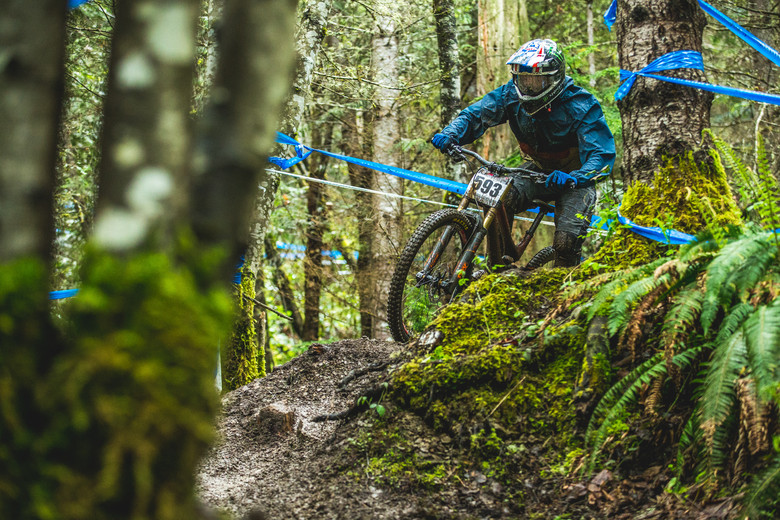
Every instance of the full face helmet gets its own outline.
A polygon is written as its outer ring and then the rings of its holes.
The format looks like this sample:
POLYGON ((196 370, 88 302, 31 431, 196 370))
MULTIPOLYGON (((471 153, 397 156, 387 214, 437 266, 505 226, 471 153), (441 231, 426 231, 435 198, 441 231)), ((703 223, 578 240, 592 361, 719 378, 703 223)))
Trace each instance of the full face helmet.
POLYGON ((554 41, 547 39, 536 39, 526 43, 515 53, 510 57, 506 64, 510 66, 514 85, 524 109, 531 115, 537 112, 556 98, 562 91, 564 87, 565 71, 565 58, 554 41))

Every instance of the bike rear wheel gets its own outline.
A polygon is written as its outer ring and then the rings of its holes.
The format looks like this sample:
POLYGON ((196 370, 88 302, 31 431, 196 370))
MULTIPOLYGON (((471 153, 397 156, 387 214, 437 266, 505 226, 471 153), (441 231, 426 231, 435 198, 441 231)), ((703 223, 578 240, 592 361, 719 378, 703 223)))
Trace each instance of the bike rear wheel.
POLYGON ((553 261, 555 257, 555 249, 551 246, 547 246, 536 253, 531 259, 525 267, 526 269, 531 270, 536 269, 543 266, 548 263, 553 261))
POLYGON ((464 213, 451 209, 445 209, 436 212, 427 217, 414 233, 403 250, 396 266, 390 286, 387 311, 389 327, 393 338, 399 342, 405 342, 424 331, 439 308, 450 301, 453 294, 458 290, 460 286, 448 286, 447 281, 451 278, 457 267, 457 262, 465 247, 473 229, 473 222, 464 213))

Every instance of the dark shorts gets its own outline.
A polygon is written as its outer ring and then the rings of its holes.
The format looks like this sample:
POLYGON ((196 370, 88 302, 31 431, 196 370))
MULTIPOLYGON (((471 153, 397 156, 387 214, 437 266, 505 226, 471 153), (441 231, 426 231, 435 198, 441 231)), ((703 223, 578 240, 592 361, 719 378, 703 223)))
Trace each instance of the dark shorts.
MULTIPOLYGON (((542 183, 540 184, 525 178, 514 176, 514 189, 508 196, 506 200, 508 207, 516 213, 530 209, 537 206, 532 201, 536 199, 555 204, 554 222, 557 231, 565 231, 583 237, 587 231, 596 201, 596 190, 594 186, 570 189, 563 186, 552 186, 548 188, 542 183)), ((532 163, 526 163, 521 166, 536 171, 542 171, 532 163)))

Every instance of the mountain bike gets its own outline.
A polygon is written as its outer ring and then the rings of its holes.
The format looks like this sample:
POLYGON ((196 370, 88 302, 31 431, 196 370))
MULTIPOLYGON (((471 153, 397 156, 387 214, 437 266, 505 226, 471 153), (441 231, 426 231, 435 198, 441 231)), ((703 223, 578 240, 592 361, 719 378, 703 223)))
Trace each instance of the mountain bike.
MULTIPOLYGON (((406 342, 426 328, 439 307, 454 300, 467 285, 480 274, 518 261, 529 245, 545 214, 552 212, 554 207, 540 200, 532 201, 539 206, 539 212, 519 243, 515 244, 511 234, 512 229, 511 212, 507 212, 504 200, 513 183, 512 174, 540 183, 546 182, 547 174, 519 167, 512 168, 486 160, 475 152, 454 145, 451 154, 461 159, 471 156, 481 164, 472 177, 457 209, 442 209, 428 216, 414 232, 400 255, 391 281, 387 309, 388 320, 392 337, 399 342, 406 342), (475 261, 483 261, 477 252, 486 238, 485 269, 475 269, 475 261), (472 203, 482 209, 482 218, 468 209, 472 203)), ((533 270, 554 260, 554 249, 550 245, 536 253, 524 268, 533 270)))

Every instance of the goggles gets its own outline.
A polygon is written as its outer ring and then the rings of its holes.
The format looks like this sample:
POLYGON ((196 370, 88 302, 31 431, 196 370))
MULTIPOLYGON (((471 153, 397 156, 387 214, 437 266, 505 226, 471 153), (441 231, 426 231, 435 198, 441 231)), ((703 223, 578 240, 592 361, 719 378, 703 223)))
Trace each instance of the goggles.
POLYGON ((543 93, 552 86, 555 82, 554 76, 549 74, 513 73, 513 81, 520 93, 524 96, 537 96, 543 93))

